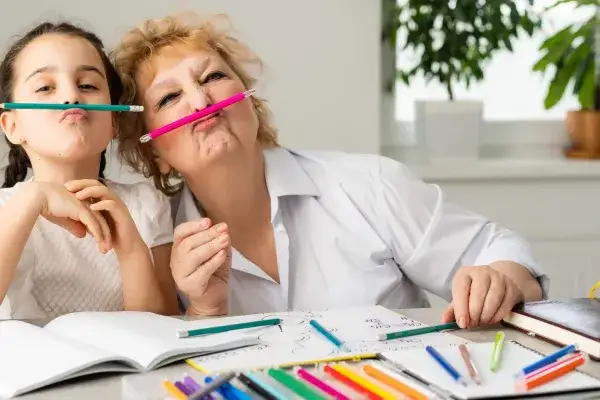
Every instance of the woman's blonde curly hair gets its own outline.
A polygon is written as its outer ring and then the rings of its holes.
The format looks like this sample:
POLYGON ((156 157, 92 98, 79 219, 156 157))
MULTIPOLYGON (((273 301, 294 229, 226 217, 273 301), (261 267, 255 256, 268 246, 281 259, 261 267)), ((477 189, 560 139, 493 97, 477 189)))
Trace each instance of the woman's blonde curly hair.
MULTIPOLYGON (((262 62, 247 46, 231 36, 229 20, 226 16, 220 15, 204 20, 195 14, 186 14, 178 16, 171 16, 161 19, 149 19, 127 33, 116 48, 111 53, 111 59, 124 83, 124 95, 120 102, 124 104, 139 104, 140 100, 137 96, 135 78, 140 69, 166 46, 183 45, 216 51, 241 80, 247 89, 252 88, 257 80, 244 67, 253 65, 262 67, 262 62), (221 27, 219 22, 225 22, 225 26, 221 27)), ((174 170, 167 174, 161 173, 150 144, 140 143, 139 138, 147 132, 142 115, 138 113, 121 113, 118 122, 118 151, 120 158, 137 172, 153 179, 155 186, 169 197, 179 192, 183 186, 180 174, 174 170)), ((258 118, 258 140, 266 147, 278 146, 277 133, 269 119, 269 111, 265 101, 253 95, 251 99, 258 118)))

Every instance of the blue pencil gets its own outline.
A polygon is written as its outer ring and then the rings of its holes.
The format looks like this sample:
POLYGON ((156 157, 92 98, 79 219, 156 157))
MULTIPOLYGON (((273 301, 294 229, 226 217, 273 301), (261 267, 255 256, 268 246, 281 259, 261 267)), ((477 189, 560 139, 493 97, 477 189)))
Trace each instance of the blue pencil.
POLYGON ((137 105, 123 105, 101 104, 86 104, 70 103, 66 104, 60 103, 18 103, 8 102, 6 103, 0 103, 0 109, 29 109, 52 110, 63 110, 75 108, 92 111, 102 111, 143 112, 145 107, 137 105))
POLYGON ((564 347, 553 353, 525 367, 520 371, 518 372, 517 376, 518 378, 523 377, 556 361, 560 358, 573 352, 577 351, 577 345, 573 344, 564 347))
POLYGON ((443 369, 451 375, 454 380, 460 383, 466 387, 466 382, 461 376, 456 369, 454 369, 448 361, 444 359, 440 353, 431 346, 426 346, 426 350, 443 369))
POLYGON ((314 328, 329 341, 335 345, 338 348, 343 351, 347 352, 349 351, 348 347, 344 343, 344 342, 339 339, 325 328, 325 327, 320 324, 315 320, 310 320, 310 325, 314 328))

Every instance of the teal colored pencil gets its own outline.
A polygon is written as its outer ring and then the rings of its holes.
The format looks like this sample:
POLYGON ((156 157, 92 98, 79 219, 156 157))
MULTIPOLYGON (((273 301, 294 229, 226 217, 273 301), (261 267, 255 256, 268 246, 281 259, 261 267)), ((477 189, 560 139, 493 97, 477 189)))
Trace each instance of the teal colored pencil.
POLYGON ((283 385, 297 394, 303 398, 309 400, 327 400, 327 397, 323 396, 319 393, 303 382, 297 379, 285 371, 281 369, 272 369, 274 368, 268 370, 268 374, 283 385))
POLYGON ((245 329, 264 326, 272 326, 281 324, 281 319, 277 318, 272 319, 268 319, 264 320, 233 324, 199 329, 187 330, 179 330, 176 337, 181 338, 211 334, 226 332, 234 330, 245 329))
POLYGON ((389 340, 408 337, 423 334, 438 332, 450 329, 461 329, 456 322, 452 322, 452 323, 430 326, 388 333, 381 333, 377 335, 377 339, 381 341, 389 340))
POLYGON ((41 103, 14 103, 8 102, 6 103, 0 103, 0 108, 5 109, 29 109, 52 110, 63 110, 76 108, 91 111, 105 111, 128 112, 144 112, 144 106, 134 105, 123 105, 101 104, 79 104, 41 103))

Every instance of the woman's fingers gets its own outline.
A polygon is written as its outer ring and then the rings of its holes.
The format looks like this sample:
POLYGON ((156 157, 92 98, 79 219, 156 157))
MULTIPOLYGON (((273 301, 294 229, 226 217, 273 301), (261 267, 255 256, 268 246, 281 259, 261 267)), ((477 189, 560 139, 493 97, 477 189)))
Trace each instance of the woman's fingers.
POLYGON ((185 287, 195 288, 202 287, 206 287, 211 276, 216 272, 226 259, 226 250, 223 249, 219 251, 203 264, 199 267, 194 270, 186 279, 185 287))
POLYGON ((181 240, 177 247, 177 251, 181 251, 183 255, 184 254, 191 252, 221 236, 228 234, 227 224, 221 223, 213 227, 188 236, 181 240))
POLYGON ((229 235, 224 234, 199 247, 194 249, 186 254, 181 259, 182 261, 175 272, 182 280, 194 273, 197 269, 204 268, 204 264, 221 251, 225 251, 225 257, 227 254, 227 248, 230 244, 229 235))

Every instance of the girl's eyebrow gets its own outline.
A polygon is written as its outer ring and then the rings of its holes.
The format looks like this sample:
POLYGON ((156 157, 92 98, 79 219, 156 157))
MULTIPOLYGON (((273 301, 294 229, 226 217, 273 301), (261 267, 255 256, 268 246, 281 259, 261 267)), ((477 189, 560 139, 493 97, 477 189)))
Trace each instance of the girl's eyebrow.
MULTIPOLYGON (((46 66, 39 68, 34 71, 28 75, 24 82, 26 82, 33 77, 38 74, 49 72, 54 72, 59 69, 55 66, 46 66)), ((77 72, 84 71, 90 71, 96 73, 104 79, 106 78, 103 73, 96 67, 89 65, 80 65, 76 70, 77 72)))

